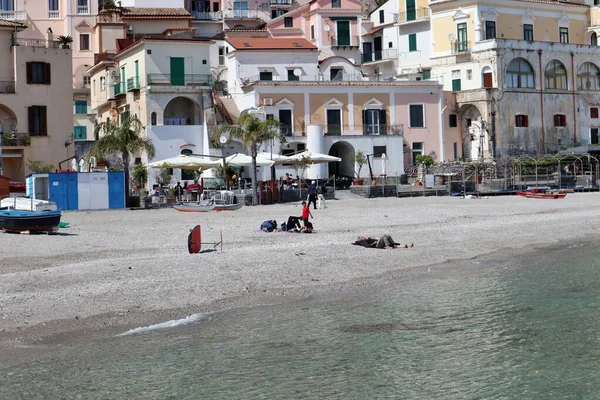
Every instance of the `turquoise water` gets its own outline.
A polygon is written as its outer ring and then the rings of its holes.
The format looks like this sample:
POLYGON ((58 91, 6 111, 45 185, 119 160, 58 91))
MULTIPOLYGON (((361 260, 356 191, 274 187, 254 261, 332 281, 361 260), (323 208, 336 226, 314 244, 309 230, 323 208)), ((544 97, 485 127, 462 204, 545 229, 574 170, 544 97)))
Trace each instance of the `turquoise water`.
POLYGON ((333 399, 600 399, 600 278, 600 247, 594 243, 581 246, 537 251, 520 256, 505 254, 452 265, 433 267, 357 292, 282 305, 227 311, 190 325, 147 333, 118 337, 63 349, 38 361, 0 369, 0 399, 333 399))

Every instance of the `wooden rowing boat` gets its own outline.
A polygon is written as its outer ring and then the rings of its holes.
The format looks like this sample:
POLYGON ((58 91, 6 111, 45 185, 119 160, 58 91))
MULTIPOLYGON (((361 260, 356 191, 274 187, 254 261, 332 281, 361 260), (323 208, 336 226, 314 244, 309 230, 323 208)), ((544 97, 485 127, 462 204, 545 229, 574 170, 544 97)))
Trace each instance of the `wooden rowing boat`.
POLYGON ((185 204, 179 204, 174 206, 173 208, 178 211, 183 212, 207 212, 213 210, 214 206, 214 204, 208 203, 187 203, 185 204))
POLYGON ((516 192, 517 195, 523 197, 537 199, 562 199, 566 197, 566 193, 562 193, 550 191, 548 191, 541 189, 532 189, 527 191, 520 191, 516 192))

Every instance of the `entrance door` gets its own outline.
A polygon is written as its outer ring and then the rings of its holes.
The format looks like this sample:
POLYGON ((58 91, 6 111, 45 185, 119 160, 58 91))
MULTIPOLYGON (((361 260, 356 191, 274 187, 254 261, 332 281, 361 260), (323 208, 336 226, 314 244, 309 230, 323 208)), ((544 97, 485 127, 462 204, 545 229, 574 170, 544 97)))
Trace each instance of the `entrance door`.
POLYGON ((292 136, 293 132, 292 110, 279 110, 279 121, 281 125, 282 134, 285 136, 292 136))
POLYGON ((415 0, 406 0, 406 21, 412 21, 416 19, 416 11, 415 0))
POLYGON ((237 18, 248 18, 248 2, 246 1, 234 1, 233 5, 234 17, 237 18))
POLYGON ((366 135, 380 135, 380 128, 383 123, 381 116, 383 110, 373 109, 369 109, 367 110, 363 110, 363 133, 366 135))
POLYGON ((374 49, 373 47, 374 55, 374 61, 377 61, 382 59, 382 37, 378 36, 380 37, 375 37, 373 43, 374 49))
POLYGON ((597 128, 591 128, 590 131, 590 143, 593 144, 599 144, 599 129, 597 128))
POLYGON ((373 56, 372 43, 370 42, 367 42, 363 43, 363 62, 369 62, 373 61, 373 56))
POLYGON ((185 75, 184 58, 172 57, 170 58, 171 86, 185 86, 185 75))
POLYGON ((341 110, 337 109, 327 109, 327 135, 341 135, 341 110))

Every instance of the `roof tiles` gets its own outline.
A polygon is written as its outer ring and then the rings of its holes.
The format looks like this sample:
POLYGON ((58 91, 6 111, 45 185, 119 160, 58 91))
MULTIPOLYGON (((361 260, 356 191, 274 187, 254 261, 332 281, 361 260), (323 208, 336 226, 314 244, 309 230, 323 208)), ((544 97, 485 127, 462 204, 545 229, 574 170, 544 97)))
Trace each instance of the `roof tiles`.
POLYGON ((227 41, 237 50, 283 50, 281 49, 290 50, 315 50, 318 48, 308 41, 308 40, 300 38, 227 38, 227 41))

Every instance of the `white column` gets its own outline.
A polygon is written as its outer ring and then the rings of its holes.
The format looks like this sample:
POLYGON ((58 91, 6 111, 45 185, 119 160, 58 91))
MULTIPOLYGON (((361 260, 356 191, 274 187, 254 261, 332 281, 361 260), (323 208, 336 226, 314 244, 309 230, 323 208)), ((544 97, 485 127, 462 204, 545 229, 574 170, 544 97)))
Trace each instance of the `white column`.
POLYGON ((445 128, 444 119, 444 93, 442 89, 438 89, 438 95, 439 103, 438 101, 439 121, 439 139, 440 143, 439 152, 439 157, 438 161, 445 161, 445 137, 444 126, 445 128))
POLYGON ((395 106, 395 92, 391 92, 389 101, 390 107, 390 116, 389 125, 391 126, 395 126, 396 124, 396 116, 395 111, 396 113, 395 106))
MULTIPOLYGON (((323 125, 307 125, 306 135, 307 133, 307 150, 316 153, 324 153, 324 144, 323 125)), ((327 177, 328 164, 326 162, 321 164, 314 164, 305 170, 305 179, 322 179, 327 177)))
POLYGON ((349 114, 348 118, 349 130, 353 130, 355 129, 354 125, 355 123, 354 116, 355 118, 354 109, 354 104, 353 93, 351 92, 349 93, 348 94, 348 112, 349 114))
POLYGON ((320 49, 322 47, 323 43, 322 37, 323 33, 322 24, 322 19, 320 14, 317 14, 317 26, 316 24, 317 33, 316 31, 317 37, 317 47, 320 49))

